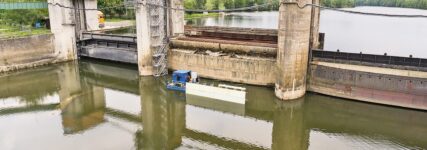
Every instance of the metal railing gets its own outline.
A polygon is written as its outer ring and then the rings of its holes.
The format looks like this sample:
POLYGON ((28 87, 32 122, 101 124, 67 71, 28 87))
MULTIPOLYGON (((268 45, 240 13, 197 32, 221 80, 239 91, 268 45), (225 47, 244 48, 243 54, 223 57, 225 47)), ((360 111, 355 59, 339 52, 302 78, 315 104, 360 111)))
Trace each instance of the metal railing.
MULTIPOLYGON (((153 71, 153 75, 156 77, 162 76, 167 74, 167 60, 168 42, 164 42, 167 41, 166 32, 166 28, 165 11, 163 7, 159 7, 148 5, 147 10, 148 8, 150 23, 150 35, 151 43, 150 47, 152 48, 154 52, 152 58, 153 71)), ((165 4, 163 0, 149 0, 146 2, 155 4, 161 6, 165 6, 165 4)))
POLYGON ((315 58, 320 58, 334 60, 350 61, 357 62, 362 62, 378 64, 385 64, 390 65, 403 66, 420 67, 427 68, 427 59, 420 58, 406 57, 393 56, 381 55, 368 54, 358 53, 352 53, 335 51, 313 50, 312 51, 312 59, 315 58))

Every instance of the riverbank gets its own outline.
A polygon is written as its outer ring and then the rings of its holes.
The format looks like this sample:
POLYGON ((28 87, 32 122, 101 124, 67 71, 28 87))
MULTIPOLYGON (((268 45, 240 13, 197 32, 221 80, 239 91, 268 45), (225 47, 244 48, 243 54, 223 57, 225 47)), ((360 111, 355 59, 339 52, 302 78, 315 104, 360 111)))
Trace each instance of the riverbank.
POLYGON ((398 0, 393 1, 391 0, 323 0, 320 4, 327 7, 338 8, 354 8, 360 6, 373 6, 386 7, 407 8, 411 8, 427 10, 427 1, 425 0, 412 1, 398 0))
POLYGON ((1 25, 0 23, 0 39, 16 38, 29 36, 36 35, 40 35, 49 34, 51 33, 49 29, 43 28, 24 27, 11 26, 7 25, 1 25))
POLYGON ((196 13, 190 14, 186 13, 184 18, 187 19, 194 19, 198 18, 211 17, 216 17, 222 15, 219 13, 206 13, 208 14, 202 13, 196 13))

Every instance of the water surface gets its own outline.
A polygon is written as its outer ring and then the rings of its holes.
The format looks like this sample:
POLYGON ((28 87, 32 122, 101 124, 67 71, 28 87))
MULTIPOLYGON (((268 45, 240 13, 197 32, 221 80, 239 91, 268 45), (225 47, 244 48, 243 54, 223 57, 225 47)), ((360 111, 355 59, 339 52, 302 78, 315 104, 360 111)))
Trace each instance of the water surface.
MULTIPOLYGON (((360 52, 372 54, 382 54, 387 53, 388 55, 401 56, 405 56, 414 55, 412 57, 427 58, 427 18, 403 18, 393 17, 371 16, 345 13, 327 10, 322 10, 320 18, 320 32, 326 33, 324 49, 334 51, 338 49, 345 52, 353 52, 358 53, 360 52)), ((187 24, 210 26, 224 26, 233 27, 260 28, 278 29, 278 11, 275 12, 244 12, 232 13, 225 16, 200 18, 188 20, 187 24)), ((423 10, 403 8, 373 7, 358 7, 347 9, 355 11, 394 14, 404 14, 409 15, 414 14, 423 15, 427 15, 427 11, 423 10)))
MULTIPOLYGON (((83 60, 78 63, 73 62, 41 67, 0 76, 0 150, 40 149, 44 150, 103 149, 290 149, 294 150, 319 149, 427 149, 427 112, 357 102, 309 93, 303 98, 295 101, 283 102, 276 99, 272 88, 242 85, 247 88, 247 99, 246 106, 193 96, 187 96, 182 93, 166 90, 165 85, 169 77, 156 79, 152 77, 138 77, 137 66, 83 60)), ((216 84, 220 81, 203 79, 203 83, 216 84)))

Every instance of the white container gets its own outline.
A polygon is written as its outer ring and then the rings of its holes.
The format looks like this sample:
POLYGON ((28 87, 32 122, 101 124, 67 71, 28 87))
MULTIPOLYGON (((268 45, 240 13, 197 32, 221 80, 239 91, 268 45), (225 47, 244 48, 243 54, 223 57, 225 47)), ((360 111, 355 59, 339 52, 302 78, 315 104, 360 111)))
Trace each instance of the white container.
POLYGON ((230 102, 241 104, 245 104, 246 98, 246 93, 245 88, 232 86, 228 85, 224 85, 222 84, 217 87, 205 85, 194 83, 186 83, 186 94, 188 94, 217 99, 225 101, 230 102))

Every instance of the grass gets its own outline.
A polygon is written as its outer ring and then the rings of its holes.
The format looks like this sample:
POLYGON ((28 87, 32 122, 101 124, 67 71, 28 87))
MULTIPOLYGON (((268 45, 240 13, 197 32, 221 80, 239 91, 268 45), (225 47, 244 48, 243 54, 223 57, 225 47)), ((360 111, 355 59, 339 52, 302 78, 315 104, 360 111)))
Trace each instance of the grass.
POLYGON ((187 19, 203 18, 204 17, 215 17, 221 15, 218 13, 210 13, 206 14, 200 13, 188 14, 186 13, 184 18, 187 19))
POLYGON ((6 25, 0 25, 0 39, 14 38, 23 37, 34 35, 48 34, 52 32, 48 29, 42 28, 38 28, 26 27, 23 29, 22 29, 19 27, 12 26, 6 25))

